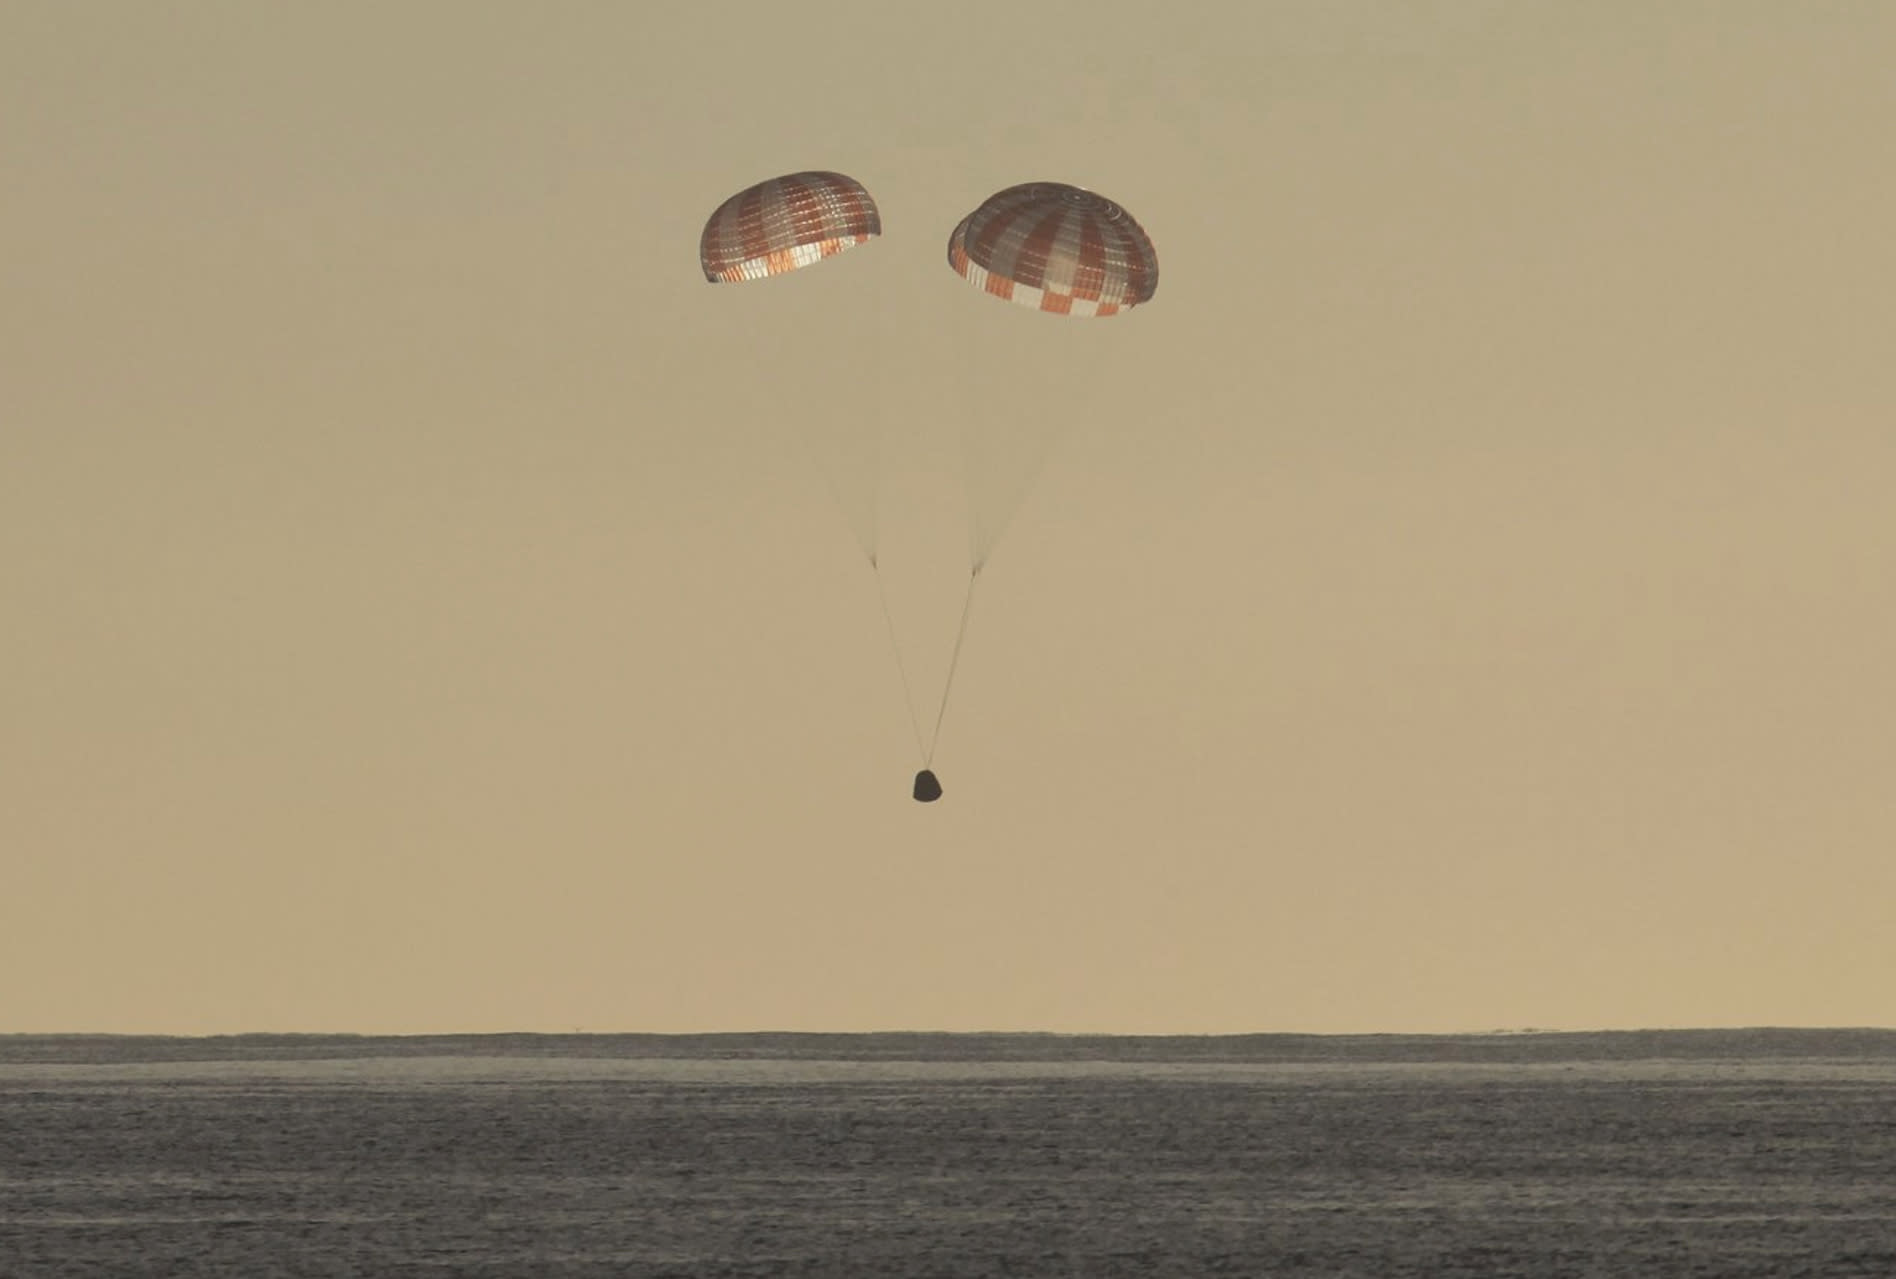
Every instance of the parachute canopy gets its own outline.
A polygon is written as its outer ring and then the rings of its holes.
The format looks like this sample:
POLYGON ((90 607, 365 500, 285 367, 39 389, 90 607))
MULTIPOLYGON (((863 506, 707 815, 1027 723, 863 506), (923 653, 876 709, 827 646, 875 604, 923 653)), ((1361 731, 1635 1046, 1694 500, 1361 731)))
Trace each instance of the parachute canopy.
POLYGON ((701 265, 708 282, 736 282, 785 274, 849 249, 881 234, 879 211, 866 189, 852 178, 835 172, 805 171, 760 182, 728 198, 708 219, 701 237, 701 265))
POLYGON ((948 242, 948 263, 973 286, 996 296, 1044 311, 1077 316, 1107 316, 1149 300, 1157 289, 1158 269, 1155 247, 1135 219, 1116 203, 1092 192, 1061 183, 1039 182, 1009 187, 991 196, 957 225, 948 242))

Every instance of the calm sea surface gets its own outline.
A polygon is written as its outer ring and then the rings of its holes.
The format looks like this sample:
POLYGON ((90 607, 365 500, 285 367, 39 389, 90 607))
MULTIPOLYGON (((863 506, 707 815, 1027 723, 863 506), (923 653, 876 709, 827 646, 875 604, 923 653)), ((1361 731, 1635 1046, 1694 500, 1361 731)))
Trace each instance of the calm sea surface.
POLYGON ((0 1276, 50 1276, 1283 1276, 1896 1276, 1896 1033, 1798 1031, 1416 1037, 1059 1038, 1036 1036, 636 1036, 172 1039, 0 1036, 0 1276))

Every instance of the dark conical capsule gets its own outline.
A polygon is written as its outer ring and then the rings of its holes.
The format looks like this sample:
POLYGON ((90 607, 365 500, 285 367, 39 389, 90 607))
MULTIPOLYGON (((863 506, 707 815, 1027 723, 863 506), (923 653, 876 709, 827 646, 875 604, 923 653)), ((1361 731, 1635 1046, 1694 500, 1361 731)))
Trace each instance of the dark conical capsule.
POLYGON ((916 773, 913 790, 913 798, 919 802, 932 802, 939 799, 943 793, 941 785, 933 772, 927 768, 916 773))

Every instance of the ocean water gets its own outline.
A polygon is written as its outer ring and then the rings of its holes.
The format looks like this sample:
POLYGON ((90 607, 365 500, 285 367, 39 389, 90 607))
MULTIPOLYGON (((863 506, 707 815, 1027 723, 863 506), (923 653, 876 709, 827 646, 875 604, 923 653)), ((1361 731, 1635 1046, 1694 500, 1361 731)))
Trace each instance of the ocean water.
POLYGON ((243 1037, 205 1040, 0 1036, 0 1276, 974 1276, 1871 1276, 1896 1277, 1896 1032, 1660 1032, 1638 1034, 1127 1039, 1006 1036, 243 1037))

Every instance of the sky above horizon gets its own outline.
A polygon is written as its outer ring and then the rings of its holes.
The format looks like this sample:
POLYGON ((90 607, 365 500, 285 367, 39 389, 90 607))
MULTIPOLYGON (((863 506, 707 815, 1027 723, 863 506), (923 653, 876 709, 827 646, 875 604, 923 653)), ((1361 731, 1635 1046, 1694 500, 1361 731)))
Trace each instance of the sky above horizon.
POLYGON ((766 6, 22 4, 0 11, 0 351, 0 1032, 943 1030, 1334 1032, 1896 1024, 1896 504, 1895 8, 1865 3, 1001 3, 766 6), (1088 186, 1124 204, 1153 236, 1162 274, 1152 303, 1106 321, 1042 316, 978 295, 945 266, 946 235, 989 192, 1035 178, 1088 186), (854 175, 881 205, 882 238, 782 281, 707 286, 695 256, 703 218, 750 182, 811 167, 854 175), (967 581, 969 503, 1013 510, 978 589, 936 756, 943 801, 908 798, 919 752, 858 520, 828 489, 825 464, 865 443, 876 457, 874 542, 916 720, 933 721, 967 581))

